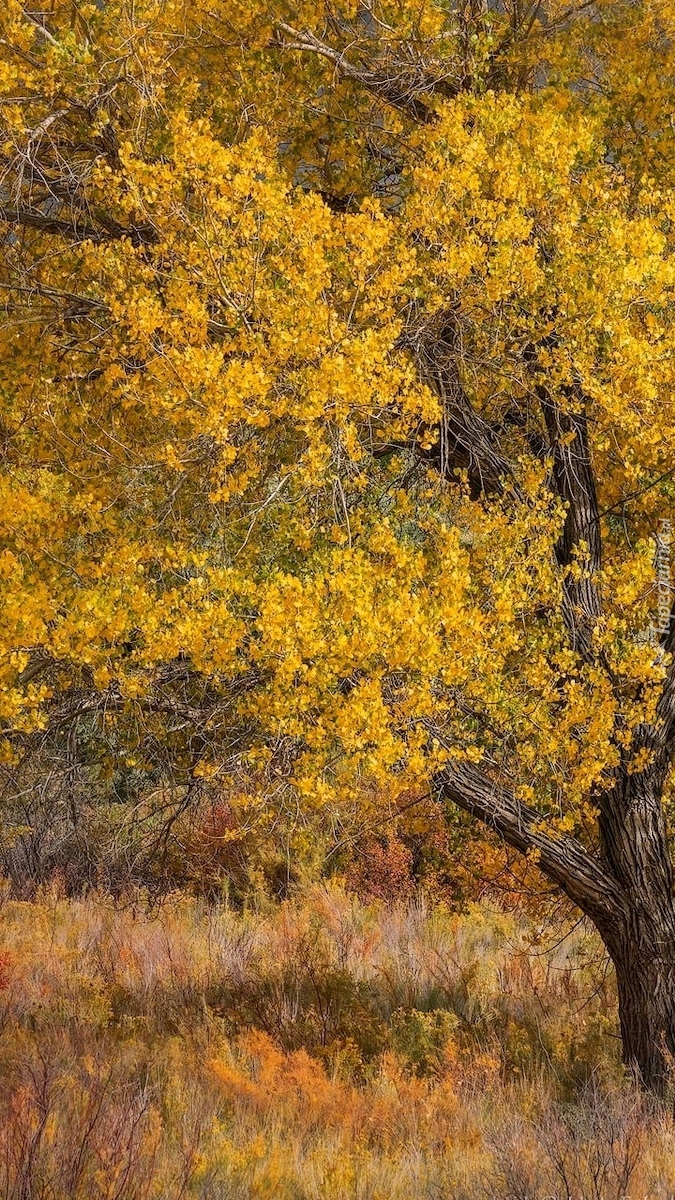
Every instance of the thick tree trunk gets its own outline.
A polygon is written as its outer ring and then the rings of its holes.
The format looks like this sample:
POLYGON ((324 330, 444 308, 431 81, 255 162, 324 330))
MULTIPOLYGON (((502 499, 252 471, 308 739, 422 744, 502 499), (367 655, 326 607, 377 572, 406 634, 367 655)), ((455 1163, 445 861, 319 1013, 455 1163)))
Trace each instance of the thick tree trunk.
POLYGON ((615 968, 618 988, 619 1016, 625 1063, 649 1089, 661 1093, 665 1091, 675 1072, 675 943, 672 908, 664 913, 633 912, 629 927, 617 928, 606 941, 615 968))
POLYGON ((662 791, 666 763, 658 764, 636 775, 624 774, 615 787, 601 799, 599 823, 604 861, 621 888, 622 903, 614 918, 598 926, 616 970, 624 1060, 651 1090, 663 1091, 675 1073, 675 906, 673 898, 673 875, 662 804, 662 791))

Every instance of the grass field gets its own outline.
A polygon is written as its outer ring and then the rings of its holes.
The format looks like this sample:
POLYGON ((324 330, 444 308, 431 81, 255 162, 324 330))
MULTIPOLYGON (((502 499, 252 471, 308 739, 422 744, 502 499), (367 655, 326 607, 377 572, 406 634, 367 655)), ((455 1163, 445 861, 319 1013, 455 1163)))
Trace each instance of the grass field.
POLYGON ((316 887, 295 901, 242 914, 177 895, 155 910, 94 895, 77 902, 49 890, 30 903, 5 899, 0 910, 2 969, 0 980, 0 1196, 5 1200, 188 1200, 479 1200, 670 1198, 675 1192, 675 1131, 622 1078, 614 1018, 613 982, 595 941, 579 926, 558 943, 532 921, 477 904, 461 915, 418 901, 401 907, 362 903, 337 888, 316 887))

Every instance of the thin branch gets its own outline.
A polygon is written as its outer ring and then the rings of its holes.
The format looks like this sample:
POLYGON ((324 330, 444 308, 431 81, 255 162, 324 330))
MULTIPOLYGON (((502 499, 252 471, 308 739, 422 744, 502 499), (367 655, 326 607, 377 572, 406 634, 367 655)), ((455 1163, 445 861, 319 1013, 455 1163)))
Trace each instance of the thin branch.
POLYGON ((659 484, 675 475, 675 466, 664 472, 648 484, 641 488, 630 493, 612 505, 602 510, 597 514, 599 519, 622 508, 628 503, 643 496, 659 484))

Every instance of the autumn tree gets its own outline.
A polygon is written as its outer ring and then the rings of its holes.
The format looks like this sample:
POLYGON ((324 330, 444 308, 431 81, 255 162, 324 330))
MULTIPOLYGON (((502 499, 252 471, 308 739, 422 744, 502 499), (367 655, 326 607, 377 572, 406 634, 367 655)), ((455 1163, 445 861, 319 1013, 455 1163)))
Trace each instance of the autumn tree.
POLYGON ((533 860, 597 927, 616 968, 625 1056, 650 1087, 663 1088, 675 1048, 675 912, 667 823, 675 729, 675 626, 669 617, 668 528, 675 488, 675 12, 670 0, 395 0, 98 0, 51 0, 42 8, 6 0, 0 40, 2 354, 0 360, 1 692, 6 793, 24 786, 26 768, 46 746, 87 744, 103 771, 111 754, 141 770, 170 761, 185 804, 200 780, 255 781, 260 803, 272 808, 286 798, 329 819, 420 788, 484 823, 533 860))

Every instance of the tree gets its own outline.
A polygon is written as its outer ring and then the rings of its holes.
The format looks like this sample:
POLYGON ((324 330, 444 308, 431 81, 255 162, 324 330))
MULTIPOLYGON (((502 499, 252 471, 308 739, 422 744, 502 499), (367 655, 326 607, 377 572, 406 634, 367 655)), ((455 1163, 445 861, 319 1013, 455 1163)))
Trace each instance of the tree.
POLYGON ((597 0, 597 4, 423 0, 357 2, 53 0, 43 11, 9 0, 1 42, 3 348, 0 364, 2 652, 0 705, 7 787, 18 787, 40 747, 88 745, 91 758, 139 769, 167 761, 186 798, 201 778, 253 779, 268 808, 287 796, 334 819, 385 789, 392 799, 426 784, 530 857, 598 928, 617 971, 624 1054, 650 1088, 663 1089, 675 1046, 675 911, 667 826, 675 735, 675 635, 666 565, 675 470, 675 133, 674 14, 669 0, 597 0))

